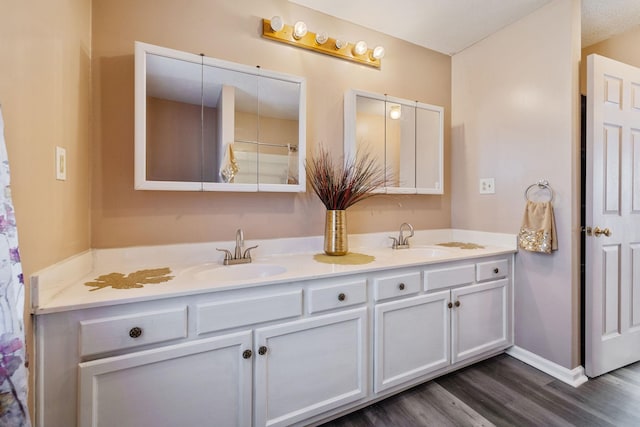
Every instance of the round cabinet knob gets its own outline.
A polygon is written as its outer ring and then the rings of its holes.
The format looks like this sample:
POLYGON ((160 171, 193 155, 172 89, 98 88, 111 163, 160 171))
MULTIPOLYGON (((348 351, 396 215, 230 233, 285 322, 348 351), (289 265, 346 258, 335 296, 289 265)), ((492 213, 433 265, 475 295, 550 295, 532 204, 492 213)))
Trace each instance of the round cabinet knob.
POLYGON ((338 300, 341 301, 345 301, 346 297, 347 296, 343 293, 340 293, 338 296, 338 300))
POLYGON ((494 274, 498 274, 499 272, 499 268, 494 268, 493 272, 494 274))
POLYGON ((242 353, 242 357, 245 359, 247 359, 251 358, 252 354, 252 351, 250 350, 246 350, 242 353))
POLYGON ((142 328, 138 327, 132 327, 129 332, 129 336, 132 338, 137 338, 141 336, 143 332, 142 328))
POLYGON ((400 289, 398 290, 403 290, 405 289, 405 285, 404 283, 400 283, 398 287, 400 289))
POLYGON ((258 350, 258 354, 260 355, 264 355, 266 354, 268 349, 267 348, 266 346, 260 346, 258 350))
POLYGON ((450 302, 449 301, 447 305, 450 310, 453 306, 454 305, 450 302))
POLYGON ((460 302, 461 301, 455 301, 454 305, 456 306, 454 307, 459 307, 461 305, 460 302))

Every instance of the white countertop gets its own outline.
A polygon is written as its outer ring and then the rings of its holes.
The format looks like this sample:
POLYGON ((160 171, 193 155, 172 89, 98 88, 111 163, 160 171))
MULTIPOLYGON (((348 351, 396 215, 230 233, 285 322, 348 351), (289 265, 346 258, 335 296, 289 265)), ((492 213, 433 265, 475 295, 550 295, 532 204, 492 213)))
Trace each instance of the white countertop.
POLYGON ((417 231, 410 241, 411 249, 391 250, 389 236, 397 236, 397 231, 349 236, 349 252, 374 256, 375 260, 367 264, 351 265, 331 264, 315 261, 314 255, 323 253, 323 236, 258 240, 245 240, 245 247, 260 245, 252 253, 253 262, 239 267, 222 265, 223 254, 215 248, 234 249, 235 241, 108 249, 94 249, 75 256, 40 271, 31 276, 32 313, 40 314, 217 291, 300 281, 465 259, 517 252, 516 235, 447 229, 417 231), (140 288, 116 289, 109 287, 98 289, 85 285, 102 275, 117 272, 125 275, 143 269, 153 269, 170 267, 172 279, 163 283, 147 284, 140 288), (437 243, 468 242, 484 246, 477 249, 445 248, 437 243), (253 270, 262 268, 278 270, 278 274, 255 278, 253 270), (244 269, 240 278, 236 279, 233 272, 244 269), (214 271, 209 268, 226 269, 214 271))

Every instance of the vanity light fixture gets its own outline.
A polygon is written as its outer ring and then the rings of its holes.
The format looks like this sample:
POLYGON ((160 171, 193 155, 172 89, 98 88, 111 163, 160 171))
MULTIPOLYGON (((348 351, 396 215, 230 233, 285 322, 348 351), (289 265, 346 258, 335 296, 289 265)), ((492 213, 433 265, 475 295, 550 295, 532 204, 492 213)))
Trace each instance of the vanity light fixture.
POLYGON ((366 42, 362 41, 359 41, 354 45, 353 52, 356 55, 362 55, 366 53, 368 49, 366 42))
POLYGON ((308 31, 307 26, 303 21, 299 21, 294 24, 294 27, 293 36, 296 40, 300 40, 302 38, 306 35, 308 31))
POLYGON ((384 55, 384 48, 377 46, 373 49, 369 49, 365 41, 359 41, 352 45, 343 39, 334 39, 330 37, 324 32, 315 33, 308 31, 307 25, 302 21, 296 22, 293 26, 284 24, 280 16, 275 16, 270 19, 263 19, 263 29, 262 36, 280 42, 311 50, 366 65, 377 68, 381 67, 381 59, 384 55))
POLYGON ((315 40, 318 45, 322 45, 328 41, 328 36, 326 32, 318 32, 317 34, 316 32, 315 40))
POLYGON ((275 16, 271 18, 270 25, 271 29, 276 32, 281 31, 284 27, 284 23, 282 17, 278 16, 275 16))
POLYGON ((342 39, 336 39, 335 42, 335 47, 337 50, 345 48, 348 44, 349 43, 342 39))
POLYGON ((373 50, 371 54, 371 58, 379 60, 384 57, 385 53, 385 51, 384 47, 380 46, 376 46, 373 50))
POLYGON ((400 119, 401 117, 401 106, 399 105, 393 105, 390 107, 389 116, 390 118, 394 120, 400 119))

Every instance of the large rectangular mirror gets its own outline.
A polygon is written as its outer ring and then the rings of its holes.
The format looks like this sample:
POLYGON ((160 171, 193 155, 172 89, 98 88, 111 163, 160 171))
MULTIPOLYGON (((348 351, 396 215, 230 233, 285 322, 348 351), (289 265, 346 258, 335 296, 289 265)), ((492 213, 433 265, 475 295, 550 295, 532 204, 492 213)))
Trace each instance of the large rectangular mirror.
POLYGON ((304 168, 306 123, 305 79, 297 77, 142 43, 136 41, 136 82, 135 189, 151 190, 220 191, 266 191, 305 192, 304 168))
POLYGON ((345 155, 353 157, 360 150, 366 150, 372 153, 383 162, 390 175, 389 185, 384 190, 388 193, 427 194, 443 194, 443 149, 444 111, 442 107, 404 99, 357 90, 350 90, 345 95, 345 155))

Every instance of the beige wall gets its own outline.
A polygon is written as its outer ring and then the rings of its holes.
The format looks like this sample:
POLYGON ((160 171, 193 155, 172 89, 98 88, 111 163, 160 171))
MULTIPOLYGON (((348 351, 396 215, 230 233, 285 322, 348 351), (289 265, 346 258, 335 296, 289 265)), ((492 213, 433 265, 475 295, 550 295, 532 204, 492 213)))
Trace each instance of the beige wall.
POLYGON ((580 68, 581 86, 581 93, 586 94, 586 59, 589 54, 595 53, 633 66, 640 67, 640 31, 640 26, 631 30, 602 42, 587 47, 582 50, 582 59, 580 68))
POLYGON ((11 170, 12 190, 19 230, 20 247, 25 275, 89 248, 90 244, 89 209, 89 83, 90 33, 90 0, 56 0, 29 2, 3 2, 0 17, 0 99, 5 123, 5 134, 11 170), (68 163, 67 181, 55 181, 55 146, 66 147, 68 163))
MULTIPOLYGON (((259 65, 263 68, 303 76, 307 78, 307 134, 308 154, 322 142, 337 153, 342 151, 343 133, 343 93, 351 87, 445 106, 445 161, 449 159, 449 131, 451 104, 451 58, 293 4, 285 0, 191 1, 187 2, 142 0, 133 2, 121 0, 96 0, 93 6, 92 104, 93 108, 92 246, 111 247, 232 239, 235 228, 242 227, 248 239, 317 235, 323 232, 324 208, 313 194, 174 193, 133 191, 133 44, 136 40, 249 65, 259 65), (387 54, 379 70, 274 42, 261 37, 261 18, 269 18, 277 14, 282 15, 286 24, 304 19, 312 31, 320 29, 352 40, 365 39, 369 44, 384 44, 387 54)), ((446 196, 382 196, 365 201, 348 210, 349 233, 394 230, 404 221, 409 221, 419 229, 449 227, 450 223, 449 170, 447 166, 446 196)))
MULTIPOLYGON (((0 13, 0 100, 5 127, 5 135, 11 171, 11 184, 17 224, 24 277, 28 278, 31 273, 89 248, 90 244, 89 149, 89 116, 90 0, 38 0, 26 2, 3 0, 0 13), (55 181, 55 146, 66 147, 68 162, 67 181, 55 181)), ((31 322, 27 315, 25 323, 27 337, 31 335, 31 322)), ((27 350, 32 354, 32 342, 27 338, 27 350)), ((27 285, 26 304, 28 309, 29 294, 27 285)))
POLYGON ((452 118, 452 227, 510 233, 518 233, 524 208, 523 190, 540 179, 547 179, 555 191, 554 205, 557 225, 559 250, 550 256, 520 251, 516 258, 515 299, 515 340, 517 345, 569 369, 579 365, 580 335, 579 274, 579 152, 578 67, 580 51, 580 2, 573 0, 556 0, 548 5, 453 57, 452 64, 452 102, 454 106, 452 118), (479 195, 479 178, 495 177, 495 195, 479 195))

